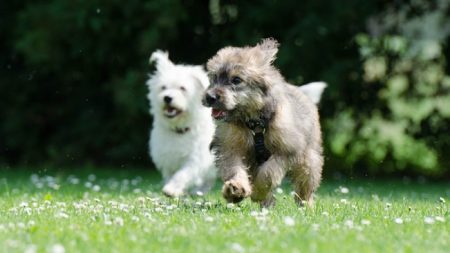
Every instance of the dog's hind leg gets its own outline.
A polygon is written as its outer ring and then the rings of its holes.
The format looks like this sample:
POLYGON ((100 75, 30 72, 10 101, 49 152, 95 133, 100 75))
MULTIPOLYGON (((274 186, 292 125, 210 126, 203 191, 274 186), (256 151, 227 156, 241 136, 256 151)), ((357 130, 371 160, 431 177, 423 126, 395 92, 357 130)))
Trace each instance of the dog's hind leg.
POLYGON ((319 153, 314 150, 309 150, 306 155, 304 163, 297 168, 292 168, 292 181, 294 185, 295 194, 294 198, 299 206, 304 206, 306 205, 311 207, 313 204, 313 195, 320 183, 321 179, 321 174, 323 162, 323 158, 319 153))
POLYGON ((276 158, 272 157, 258 168, 255 173, 253 181, 253 191, 251 197, 252 200, 260 203, 261 207, 269 207, 275 205, 275 199, 273 195, 272 190, 276 187, 280 185, 283 178, 285 174, 282 164, 279 163, 276 158))

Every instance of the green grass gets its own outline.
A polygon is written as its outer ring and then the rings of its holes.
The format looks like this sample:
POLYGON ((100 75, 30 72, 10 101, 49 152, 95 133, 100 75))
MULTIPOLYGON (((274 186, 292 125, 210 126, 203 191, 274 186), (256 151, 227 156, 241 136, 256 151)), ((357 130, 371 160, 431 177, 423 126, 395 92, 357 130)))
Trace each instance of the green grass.
POLYGON ((450 252, 450 218, 449 209, 450 187, 448 183, 424 183, 396 181, 377 181, 359 180, 324 181, 318 193, 314 209, 299 209, 289 195, 290 187, 285 186, 276 193, 277 207, 267 210, 260 210, 258 206, 247 200, 238 206, 227 206, 221 197, 218 188, 209 194, 177 200, 165 198, 160 193, 160 177, 154 173, 136 170, 132 171, 100 170, 95 172, 95 178, 86 171, 41 171, 35 174, 18 170, 0 170, 0 252, 60 252, 64 248, 66 252, 309 252, 450 252))

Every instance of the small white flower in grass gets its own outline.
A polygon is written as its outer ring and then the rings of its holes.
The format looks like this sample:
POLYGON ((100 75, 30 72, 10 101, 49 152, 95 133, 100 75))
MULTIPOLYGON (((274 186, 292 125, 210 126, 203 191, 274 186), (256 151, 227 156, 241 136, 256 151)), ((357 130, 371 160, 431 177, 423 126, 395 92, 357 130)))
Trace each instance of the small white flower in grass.
POLYGON ((439 197, 439 202, 445 204, 446 202, 444 198, 443 197, 439 197))
POLYGON ((32 209, 28 207, 27 207, 23 209, 23 212, 27 214, 27 215, 31 215, 32 211, 32 209))
POLYGON ((403 219, 401 218, 395 218, 394 221, 396 224, 403 224, 403 219))
POLYGON ((432 217, 424 217, 424 223, 427 224, 434 224, 435 223, 435 219, 432 217))
POLYGON ((283 193, 283 189, 279 187, 278 188, 277 186, 276 191, 278 194, 282 194, 283 193))
POLYGON ((27 247, 24 252, 27 253, 36 253, 37 251, 37 246, 35 245, 31 245, 27 246, 27 247))
POLYGON ((231 245, 231 249, 239 253, 241 253, 245 252, 245 249, 238 243, 232 243, 231 245))
POLYGON ((370 225, 371 223, 371 221, 370 220, 362 219, 361 222, 362 225, 370 225))
POLYGON ((295 221, 292 217, 288 216, 287 216, 283 218, 284 222, 285 225, 288 226, 293 226, 295 225, 295 221))
POLYGON ((160 207, 158 207, 153 210, 156 212, 161 212, 164 210, 160 207))
POLYGON ((22 208, 28 207, 28 202, 21 202, 19 206, 22 208))
POLYGON ((236 206, 232 203, 227 203, 226 207, 229 209, 232 209, 236 206))
POLYGON ((196 204, 195 205, 199 207, 200 206, 202 206, 202 203, 198 201, 194 203, 196 204))
POLYGON ((124 222, 123 218, 119 217, 115 217, 114 222, 114 224, 121 226, 125 225, 124 224, 124 222))
POLYGON ((252 211, 251 210, 250 215, 254 217, 257 216, 258 216, 258 212, 254 211, 252 211))
POLYGON ((445 222, 445 218, 441 216, 435 216, 435 220, 441 222, 445 222))
POLYGON ((98 192, 102 189, 101 188, 99 185, 94 185, 92 188, 93 191, 98 192))
POLYGON ((322 215, 327 217, 328 215, 329 217, 329 213, 325 211, 326 212, 322 212, 322 215))
POLYGON ((345 226, 349 228, 353 228, 354 224, 352 220, 346 220, 344 223, 345 226))
POLYGON ((214 220, 214 218, 210 216, 206 216, 205 219, 206 222, 213 222, 214 220))
POLYGON ((205 202, 204 205, 205 207, 210 208, 212 207, 212 203, 210 202, 205 202))
POLYGON ((342 194, 345 194, 349 193, 349 189, 346 187, 341 186, 340 185, 339 190, 342 194))
POLYGON ((57 218, 61 218, 65 219, 69 218, 69 215, 64 212, 60 211, 62 212, 58 212, 55 216, 57 218))
POLYGON ((90 174, 88 177, 88 180, 91 181, 91 182, 96 180, 96 176, 94 174, 90 174))
POLYGON ((151 214, 148 212, 144 212, 143 216, 146 218, 151 218, 151 214))
POLYGON ((56 244, 52 246, 50 250, 51 253, 65 253, 65 249, 63 245, 59 244, 56 244))
POLYGON ((387 208, 387 209, 392 207, 392 204, 390 203, 386 203, 385 207, 387 208))
POLYGON ((204 194, 202 191, 198 191, 197 190, 196 195, 201 197, 205 195, 204 194))
POLYGON ((138 216, 132 216, 131 219, 132 221, 137 222, 140 220, 138 216))
POLYGON ((339 201, 344 204, 348 204, 348 200, 344 198, 339 201))

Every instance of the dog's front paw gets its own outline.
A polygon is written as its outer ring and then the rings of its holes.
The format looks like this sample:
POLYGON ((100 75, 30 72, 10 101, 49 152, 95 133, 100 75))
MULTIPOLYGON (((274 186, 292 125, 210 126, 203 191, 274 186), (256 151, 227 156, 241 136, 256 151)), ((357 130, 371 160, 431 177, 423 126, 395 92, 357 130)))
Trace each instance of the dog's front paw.
POLYGON ((241 201, 246 197, 250 195, 251 191, 250 187, 243 184, 238 181, 232 179, 225 182, 222 191, 222 193, 225 199, 229 202, 233 203, 237 203, 241 201))
POLYGON ((181 189, 172 185, 173 184, 166 184, 163 188, 162 190, 165 195, 169 197, 178 197, 183 195, 184 193, 185 192, 181 189))

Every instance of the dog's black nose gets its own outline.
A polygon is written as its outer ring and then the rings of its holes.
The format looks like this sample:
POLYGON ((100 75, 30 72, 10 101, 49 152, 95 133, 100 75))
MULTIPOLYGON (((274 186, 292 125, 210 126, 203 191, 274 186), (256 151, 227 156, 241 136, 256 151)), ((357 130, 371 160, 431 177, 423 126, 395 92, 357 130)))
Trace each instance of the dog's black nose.
POLYGON ((219 98, 219 95, 218 95, 207 93, 205 96, 206 104, 209 106, 211 106, 216 103, 216 102, 219 98))
POLYGON ((171 100, 172 102, 172 97, 166 96, 165 95, 163 99, 165 103, 170 104, 171 100))

